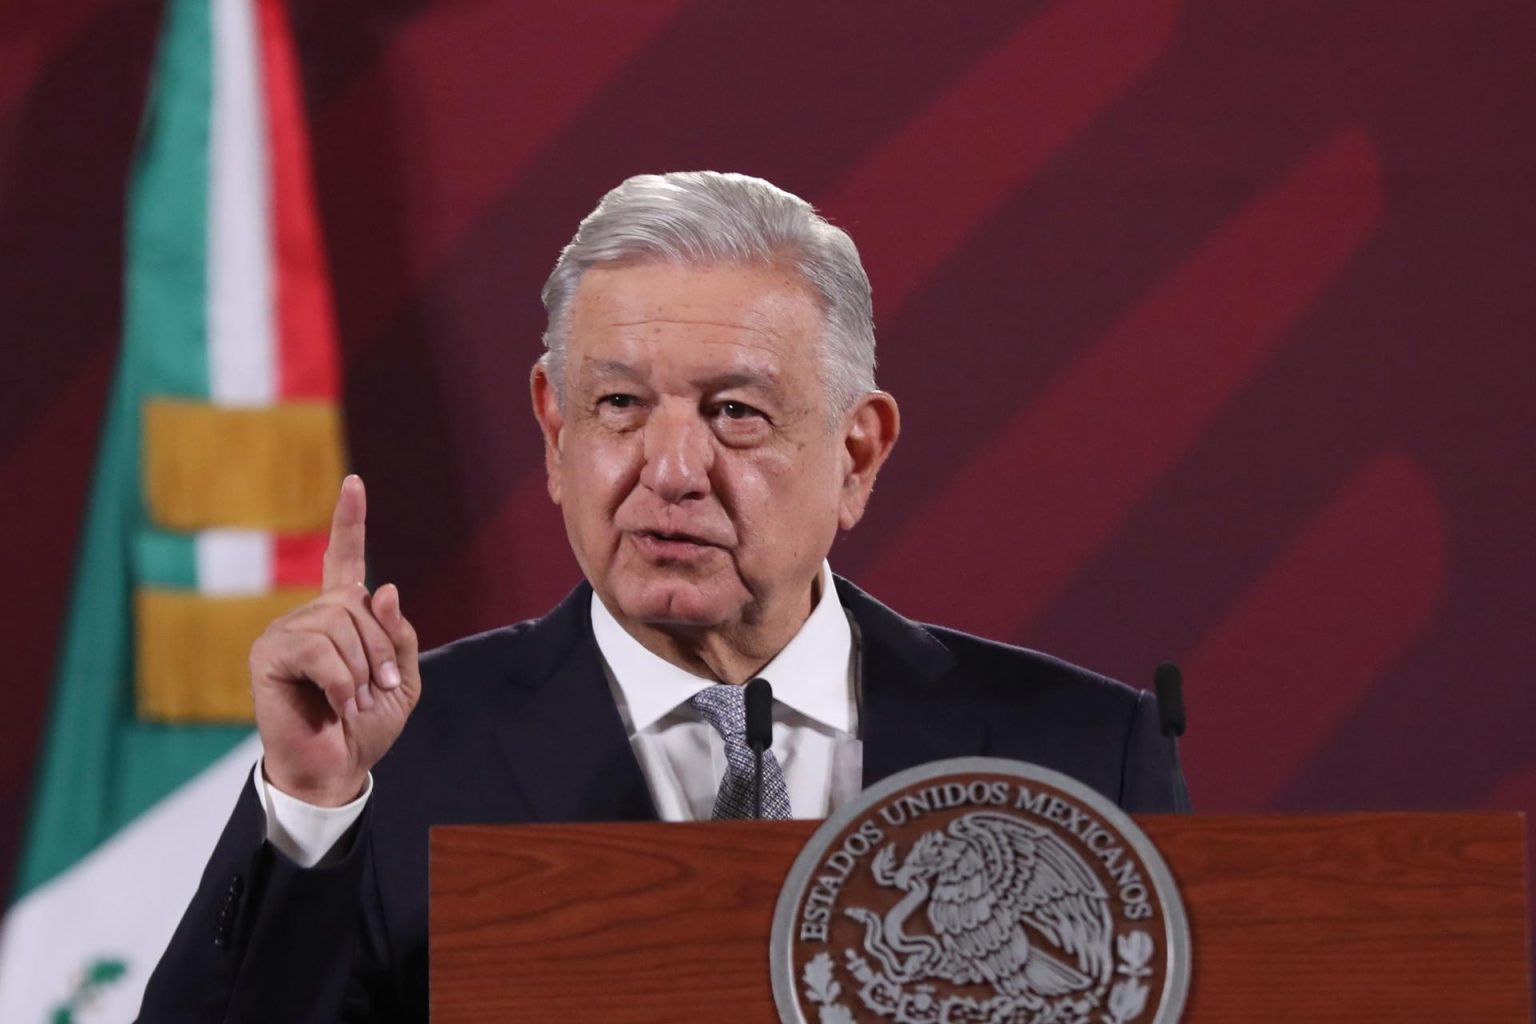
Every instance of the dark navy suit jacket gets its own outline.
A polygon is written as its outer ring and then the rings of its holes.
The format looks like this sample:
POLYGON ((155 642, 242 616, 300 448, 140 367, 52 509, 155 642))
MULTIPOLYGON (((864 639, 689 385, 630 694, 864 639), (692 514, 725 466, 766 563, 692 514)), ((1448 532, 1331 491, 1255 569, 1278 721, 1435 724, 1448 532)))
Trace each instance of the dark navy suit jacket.
MULTIPOLYGON (((205 871, 199 889, 149 983, 141 1013, 142 1021, 425 1021, 427 1017, 427 831, 433 824, 654 820, 657 814, 609 689, 589 621, 590 588, 583 583, 546 617, 455 642, 422 658, 422 698, 395 746, 374 769, 375 789, 345 859, 324 868, 302 869, 265 842, 265 820, 253 787, 248 783, 205 871)), ((925 762, 956 756, 989 755, 1033 762, 1077 778, 1133 813, 1185 810, 1187 799, 1174 745, 1160 734, 1154 697, 1037 653, 906 620, 840 578, 837 593, 858 632, 864 785, 925 762)))

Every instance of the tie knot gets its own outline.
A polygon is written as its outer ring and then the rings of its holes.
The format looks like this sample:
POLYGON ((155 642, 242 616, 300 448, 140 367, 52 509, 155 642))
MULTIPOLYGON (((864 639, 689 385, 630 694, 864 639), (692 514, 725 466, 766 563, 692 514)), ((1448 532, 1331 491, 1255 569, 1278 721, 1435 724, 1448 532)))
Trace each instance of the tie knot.
POLYGON ((744 687, 730 684, 713 684, 700 691, 690 699, 690 704, 726 741, 741 740, 745 733, 745 718, 744 687))

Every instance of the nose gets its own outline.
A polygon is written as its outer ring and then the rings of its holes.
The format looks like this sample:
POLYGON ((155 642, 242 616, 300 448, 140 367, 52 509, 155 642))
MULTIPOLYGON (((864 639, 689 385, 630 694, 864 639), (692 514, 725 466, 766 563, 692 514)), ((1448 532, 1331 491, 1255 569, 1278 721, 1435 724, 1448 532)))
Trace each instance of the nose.
POLYGON ((696 409, 670 408, 664 406, 653 411, 644 427, 644 466, 641 473, 641 483, 669 504, 705 496, 710 490, 710 474, 714 456, 712 437, 707 424, 700 418, 696 409))

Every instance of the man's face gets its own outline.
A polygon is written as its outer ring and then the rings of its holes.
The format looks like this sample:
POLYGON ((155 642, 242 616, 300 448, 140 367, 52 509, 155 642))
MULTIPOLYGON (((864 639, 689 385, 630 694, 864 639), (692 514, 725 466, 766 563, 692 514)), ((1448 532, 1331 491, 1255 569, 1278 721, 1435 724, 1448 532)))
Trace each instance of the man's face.
POLYGON ((649 264, 587 271, 571 304, 563 405, 556 406, 550 382, 534 372, 535 409, 545 433, 551 496, 561 506, 575 557, 602 600, 620 621, 672 630, 729 630, 803 619, 809 609, 812 584, 839 528, 858 521, 868 491, 850 435, 859 431, 857 411, 831 422, 822 374, 822 314, 814 295, 792 270, 649 264))

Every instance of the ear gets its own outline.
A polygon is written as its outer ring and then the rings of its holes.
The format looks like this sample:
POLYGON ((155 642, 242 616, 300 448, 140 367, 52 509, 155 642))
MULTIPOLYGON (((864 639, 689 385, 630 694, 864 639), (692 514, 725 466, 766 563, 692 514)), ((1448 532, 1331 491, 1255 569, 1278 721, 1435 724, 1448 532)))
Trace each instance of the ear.
POLYGON ((879 470, 894 447, 900 431, 899 409, 893 396, 883 391, 867 393, 844 420, 844 474, 839 512, 839 525, 843 530, 851 529, 863 516, 879 470))
POLYGON ((548 492, 553 502, 558 506, 561 502, 561 450, 560 445, 564 422, 555 386, 550 377, 544 360, 540 359, 532 368, 530 385, 533 413, 540 426, 544 444, 548 492))

